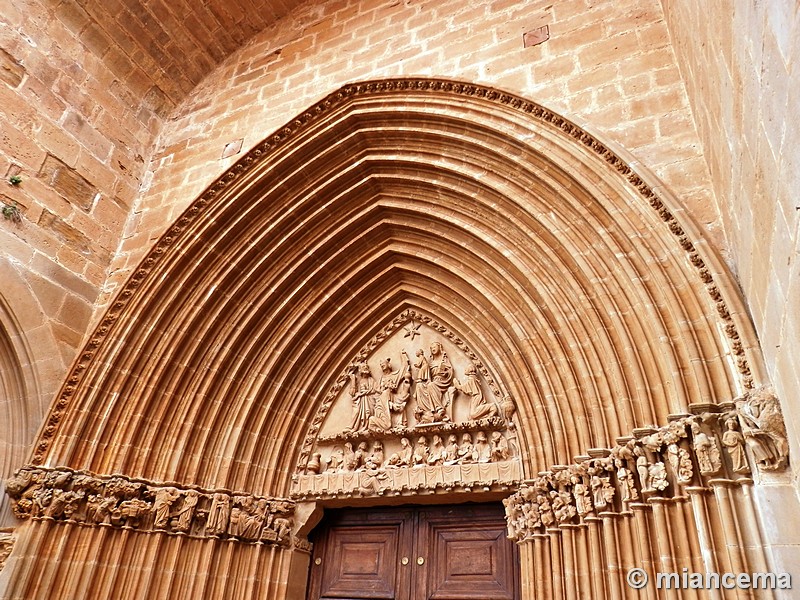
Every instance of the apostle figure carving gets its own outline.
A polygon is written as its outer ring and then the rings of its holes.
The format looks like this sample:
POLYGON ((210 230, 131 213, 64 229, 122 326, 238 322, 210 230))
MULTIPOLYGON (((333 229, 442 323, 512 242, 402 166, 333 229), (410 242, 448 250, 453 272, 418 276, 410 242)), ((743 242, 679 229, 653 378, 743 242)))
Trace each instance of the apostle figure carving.
POLYGON ((333 449, 327 462, 328 462, 327 470, 331 472, 337 472, 341 469, 344 462, 344 455, 342 447, 337 447, 333 449))
POLYGON ((155 513, 154 526, 157 529, 163 529, 167 526, 170 515, 170 509, 173 503, 179 498, 180 494, 175 488, 166 487, 157 489, 155 496, 155 500, 154 509, 155 513))
POLYGON ((633 454, 635 457, 636 466, 640 481, 641 488, 643 493, 652 492, 651 484, 651 478, 648 461, 643 449, 639 446, 634 446, 633 450, 633 454))
POLYGON ((354 471, 357 466, 357 459, 355 451, 353 450, 352 443, 346 442, 344 445, 343 454, 343 458, 341 466, 341 469, 345 471, 354 471))
POLYGON ((491 461, 491 447, 485 432, 480 431, 476 433, 474 447, 474 455, 478 463, 487 463, 491 461))
POLYGON ((572 486, 575 506, 577 514, 581 516, 587 515, 592 509, 592 504, 590 492, 585 483, 583 477, 577 474, 573 474, 570 479, 572 486))
POLYGON ((412 456, 412 463, 415 465, 424 465, 427 463, 429 456, 429 448, 427 439, 423 436, 419 436, 418 440, 412 456))
POLYGON ((462 440, 458 450, 458 461, 461 463, 471 463, 476 461, 477 457, 471 434, 465 432, 462 436, 462 440))
POLYGON ((433 435, 428 457, 428 465, 440 465, 444 463, 447 454, 446 449, 440 435, 433 435))
POLYGON ((365 465, 369 455, 368 445, 366 441, 363 441, 358 444, 358 446, 354 454, 354 470, 362 467, 365 465))
POLYGON ((621 501, 626 502, 638 500, 638 491, 636 488, 631 471, 626 467, 624 459, 618 458, 614 462, 616 469, 617 480, 619 484, 621 492, 621 501))
POLYGON ((494 431, 491 436, 491 456, 493 461, 501 461, 509 459, 509 450, 508 443, 503 435, 498 431, 494 431))
POLYGON ((369 419, 374 413, 374 407, 376 391, 374 378, 372 376, 370 368, 367 363, 362 363, 357 367, 357 372, 350 372, 350 394, 352 398, 352 405, 353 409, 351 423, 346 431, 358 432, 359 431, 367 431, 369 427, 369 419))
POLYGON ((700 472, 705 475, 717 473, 721 469, 722 465, 719 449, 715 440, 708 436, 701 428, 700 423, 692 421, 691 426, 693 441, 693 445, 700 472))
POLYGON ((218 492, 213 495, 211 506, 208 515, 206 531, 212 535, 218 535, 226 532, 230 515, 230 497, 227 493, 218 492))
POLYGON ((385 459, 385 455, 383 443, 379 440, 375 440, 372 447, 372 451, 369 457, 373 464, 380 468, 383 464, 385 459))
POLYGON ((414 453, 409 439, 404 437, 400 441, 401 449, 399 455, 398 466, 408 466, 412 464, 412 459, 414 453))
MULTIPOLYGON (((615 488, 611 485, 609 476, 603 476, 604 470, 596 466, 589 468, 591 494, 593 503, 596 509, 603 509, 611 503, 615 494, 615 488)), ((622 481, 620 485, 622 488, 622 481)))
POLYGON ((195 490, 188 490, 184 497, 181 509, 176 513, 177 519, 175 529, 186 533, 190 528, 195 509, 200 498, 200 493, 195 490))
POLYGON ((733 471, 740 474, 750 474, 750 469, 746 457, 744 447, 745 444, 744 437, 738 428, 737 422, 735 418, 726 419, 726 430, 722 437, 722 443, 726 448, 731 459, 733 471))
POLYGON ((448 436, 448 440, 447 445, 445 449, 445 464, 454 464, 458 462, 459 454, 459 447, 457 437, 454 433, 448 436))
POLYGON ((522 508, 523 504, 522 497, 518 494, 502 500, 505 510, 507 522, 507 538, 521 541, 523 535, 524 513, 522 508))
POLYGON ((469 365, 465 371, 465 381, 460 383, 458 379, 453 380, 454 387, 466 395, 470 398, 469 419, 474 420, 497 416, 498 412, 498 408, 496 404, 485 399, 478 379, 476 369, 473 365, 469 365))

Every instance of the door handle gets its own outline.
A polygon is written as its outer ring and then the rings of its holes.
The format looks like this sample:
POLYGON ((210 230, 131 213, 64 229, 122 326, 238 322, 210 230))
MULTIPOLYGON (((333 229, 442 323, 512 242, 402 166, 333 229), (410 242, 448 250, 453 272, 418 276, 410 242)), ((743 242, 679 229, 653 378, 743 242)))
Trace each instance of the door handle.
POLYGON ((401 560, 401 564, 405 566, 406 565, 409 563, 409 558, 407 557, 403 557, 401 560))
POLYGON ((425 561, 423 557, 421 557, 421 556, 417 558, 417 564, 421 566, 422 565, 423 565, 425 561))

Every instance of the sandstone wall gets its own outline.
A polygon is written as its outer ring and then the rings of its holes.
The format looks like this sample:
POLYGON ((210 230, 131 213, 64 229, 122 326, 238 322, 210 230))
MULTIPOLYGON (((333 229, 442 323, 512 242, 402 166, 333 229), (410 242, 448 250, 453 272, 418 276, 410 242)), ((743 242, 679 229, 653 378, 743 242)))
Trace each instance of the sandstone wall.
MULTIPOLYGON (((800 371, 796 358, 800 350, 800 269, 798 265, 798 228, 800 209, 797 193, 800 188, 800 30, 800 13, 796 2, 777 0, 765 2, 679 2, 663 0, 665 15, 711 173, 713 190, 720 203, 731 263, 738 276, 760 338, 767 368, 788 416, 799 414, 800 371)), ((776 542, 776 560, 798 573, 797 546, 784 522, 773 520, 768 537, 776 542)), ((793 490, 774 488, 772 500, 761 505, 768 516, 779 503, 786 507, 797 503, 793 490)), ((794 417, 786 420, 794 457, 800 449, 800 422, 794 417)), ((793 462, 795 488, 800 462, 793 462)))
POLYGON ((107 301, 155 239, 198 194, 238 158, 238 154, 224 158, 234 147, 250 148, 314 102, 349 81, 408 75, 436 75, 488 84, 532 98, 626 148, 684 199, 698 221, 707 225, 716 241, 721 241, 718 216, 687 99, 658 1, 630 1, 591 4, 573 0, 558 3, 506 1, 471 3, 460 0, 421 2, 332 1, 309 3, 259 36, 207 78, 175 113, 162 134, 145 179, 146 190, 136 204, 130 228, 135 233, 124 240, 103 300, 107 301), (523 36, 546 26, 550 38, 542 44, 525 47, 523 36))
MULTIPOLYGON (((12 340, 0 352, 0 367, 6 383, 15 378, 25 384, 4 386, 0 435, 1 479, 27 460, 30 444, 87 331, 94 307, 120 240, 163 115, 173 104, 145 72, 151 65, 135 65, 118 51, 117 45, 132 41, 107 34, 77 2, 3 2, 0 12, 0 204, 8 210, 0 218, 0 277, 0 336, 12 340), (15 186, 8 181, 15 176, 22 180, 15 186), (17 207, 19 219, 15 218, 9 207, 17 207)), ((0 526, 4 521, 4 499, 0 503, 0 526)))

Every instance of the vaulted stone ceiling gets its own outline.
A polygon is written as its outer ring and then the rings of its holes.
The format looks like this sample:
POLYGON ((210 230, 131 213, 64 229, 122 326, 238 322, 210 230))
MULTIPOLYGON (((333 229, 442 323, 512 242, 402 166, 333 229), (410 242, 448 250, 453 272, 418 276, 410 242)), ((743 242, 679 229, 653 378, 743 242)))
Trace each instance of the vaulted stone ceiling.
POLYGON ((302 4, 304 0, 204 0, 200 2, 188 0, 66 0, 60 3, 54 0, 54 14, 78 34, 90 50, 102 58, 119 77, 124 79, 163 115, 176 104, 219 64, 254 36, 302 4))

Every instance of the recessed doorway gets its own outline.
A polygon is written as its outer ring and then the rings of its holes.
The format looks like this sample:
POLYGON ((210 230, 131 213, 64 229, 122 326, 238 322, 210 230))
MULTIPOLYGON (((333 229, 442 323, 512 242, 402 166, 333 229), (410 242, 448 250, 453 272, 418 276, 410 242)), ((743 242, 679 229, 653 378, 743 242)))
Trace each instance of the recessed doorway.
POLYGON ((309 600, 355 599, 384 600, 519 600, 519 564, 517 548, 506 536, 506 522, 501 504, 495 503, 439 506, 411 506, 329 511, 311 537, 314 544, 309 583, 309 600))

